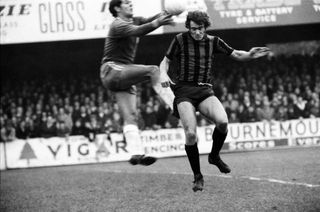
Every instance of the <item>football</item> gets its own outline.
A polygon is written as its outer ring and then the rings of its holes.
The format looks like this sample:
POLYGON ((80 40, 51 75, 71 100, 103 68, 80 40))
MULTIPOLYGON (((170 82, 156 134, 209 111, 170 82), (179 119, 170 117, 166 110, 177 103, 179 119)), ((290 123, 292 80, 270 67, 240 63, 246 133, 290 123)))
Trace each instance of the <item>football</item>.
POLYGON ((174 16, 178 16, 179 15, 185 11, 186 11, 188 2, 186 1, 188 0, 165 0, 164 3, 164 7, 166 11, 170 14, 174 16))

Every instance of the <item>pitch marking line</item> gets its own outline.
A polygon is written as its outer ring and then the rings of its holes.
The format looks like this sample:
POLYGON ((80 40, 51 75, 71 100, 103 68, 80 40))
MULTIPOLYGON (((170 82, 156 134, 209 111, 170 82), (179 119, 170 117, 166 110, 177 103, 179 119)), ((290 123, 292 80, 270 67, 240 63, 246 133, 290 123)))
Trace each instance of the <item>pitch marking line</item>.
POLYGON ((309 188, 313 188, 320 187, 320 185, 315 184, 311 184, 298 182, 287 181, 274 179, 270 178, 263 178, 248 176, 239 176, 241 177, 226 175, 206 175, 208 176, 212 176, 228 178, 235 178, 233 179, 240 178, 255 181, 263 181, 267 182, 283 184, 287 185, 291 185, 304 186, 309 188), (227 176, 229 177, 226 177, 227 176))
MULTIPOLYGON (((288 185, 302 186, 310 188, 315 188, 320 187, 320 185, 316 184, 312 184, 297 182, 288 181, 280 180, 269 178, 261 178, 249 176, 233 176, 229 175, 213 174, 204 174, 204 176, 215 177, 233 179, 241 178, 243 179, 255 181, 261 181, 273 183, 277 183, 281 184, 288 185)), ((192 173, 182 172, 166 172, 166 174, 179 175, 193 175, 192 173)), ((135 172, 120 170, 113 170, 109 172, 120 173, 138 173, 140 172, 135 172)), ((155 174, 165 174, 165 172, 153 171, 149 171, 144 173, 155 174)))
POLYGON ((246 179, 260 181, 267 181, 267 182, 283 184, 290 185, 296 185, 303 186, 307 187, 312 188, 320 187, 320 185, 314 184, 310 184, 306 183, 296 182, 280 180, 269 178, 260 178, 247 176, 243 176, 240 178, 246 179))

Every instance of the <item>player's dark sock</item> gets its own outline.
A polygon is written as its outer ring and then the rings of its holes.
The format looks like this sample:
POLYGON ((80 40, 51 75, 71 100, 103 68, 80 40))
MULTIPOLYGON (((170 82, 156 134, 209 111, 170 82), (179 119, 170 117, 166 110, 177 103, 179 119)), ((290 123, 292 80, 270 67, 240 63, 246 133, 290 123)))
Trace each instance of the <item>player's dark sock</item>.
POLYGON ((220 151, 221 150, 227 135, 227 133, 222 133, 216 128, 218 127, 215 127, 212 137, 213 141, 212 145, 212 149, 210 155, 212 155, 214 157, 219 155, 220 151))
POLYGON ((185 150, 187 154, 189 162, 191 166, 192 170, 194 174, 194 175, 201 174, 200 169, 199 153, 197 145, 197 143, 193 145, 185 145, 185 150))
POLYGON ((230 173, 231 171, 230 167, 225 163, 222 161, 219 154, 221 150, 225 140, 227 133, 222 133, 215 127, 212 137, 213 141, 211 153, 208 156, 208 161, 209 163, 214 165, 217 166, 221 173, 230 173))

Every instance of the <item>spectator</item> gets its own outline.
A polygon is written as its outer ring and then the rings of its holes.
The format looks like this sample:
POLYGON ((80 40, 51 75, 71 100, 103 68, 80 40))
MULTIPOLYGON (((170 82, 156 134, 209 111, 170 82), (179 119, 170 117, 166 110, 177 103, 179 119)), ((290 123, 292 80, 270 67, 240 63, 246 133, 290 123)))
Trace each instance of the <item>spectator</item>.
POLYGON ((43 117, 40 132, 40 136, 46 138, 57 136, 57 130, 56 123, 56 119, 51 116, 51 114, 47 115, 49 116, 45 116, 43 117))
POLYGON ((81 119, 80 118, 81 114, 80 105, 79 101, 75 101, 74 104, 74 106, 72 115, 72 119, 73 121, 81 119))
POLYGON ((209 123, 205 118, 201 117, 198 122, 198 126, 201 127, 208 126, 209 124, 209 123))
POLYGON ((317 93, 312 93, 311 96, 311 98, 308 102, 306 106, 307 116, 308 117, 312 118, 316 117, 320 117, 320 104, 319 95, 315 94, 317 93))
POLYGON ((56 123, 57 135, 59 137, 66 137, 70 135, 71 134, 71 130, 66 124, 64 121, 59 121, 56 123))
POLYGON ((308 117, 304 114, 306 114, 305 108, 306 108, 307 101, 303 99, 303 97, 299 95, 299 97, 298 95, 294 102, 294 110, 298 117, 299 118, 305 118, 308 117))
POLYGON ((89 121, 89 115, 87 114, 86 107, 83 105, 81 105, 80 108, 80 117, 76 117, 76 119, 79 118, 81 122, 81 124, 84 128, 85 127, 85 123, 89 121))
POLYGON ((264 96, 262 101, 262 107, 257 109, 257 120, 260 121, 267 120, 265 121, 270 121, 274 118, 275 110, 275 109, 270 106, 270 104, 268 96, 264 96))
POLYGON ((282 105, 281 104, 275 112, 274 117, 275 120, 282 121, 288 120, 287 108, 286 108, 282 105))
POLYGON ((97 120, 103 127, 105 123, 107 118, 109 118, 107 117, 111 115, 108 112, 108 110, 103 110, 105 109, 101 106, 99 106, 97 112, 95 113, 97 118, 97 120), (108 113, 105 113, 106 112, 108 113))
POLYGON ((33 133, 33 121, 31 119, 27 118, 26 120, 21 120, 19 123, 18 127, 16 129, 16 137, 20 139, 27 139, 31 137, 32 137, 33 133))
POLYGON ((223 100, 223 105, 225 108, 228 115, 231 114, 231 113, 236 111, 239 105, 238 96, 238 94, 237 93, 233 94, 232 93, 228 93, 227 96, 227 98, 224 102, 223 100))
POLYGON ((142 114, 142 116, 144 120, 145 124, 145 128, 146 130, 157 129, 157 117, 155 111, 154 113, 153 106, 151 105, 147 105, 145 110, 142 114))
POLYGON ((14 141, 16 138, 16 131, 11 121, 8 121, 2 129, 1 127, 1 142, 7 142, 14 141))
POLYGON ((122 128, 121 127, 120 125, 119 125, 110 118, 107 118, 107 119, 104 126, 105 132, 105 133, 109 134, 110 133, 121 133, 122 128))
POLYGON ((252 105, 249 105, 247 108, 246 106, 243 112, 244 122, 256 122, 258 120, 257 117, 256 111, 252 105))
POLYGON ((236 111, 231 111, 229 115, 229 122, 232 123, 239 123, 240 121, 238 117, 237 118, 237 114, 236 111))
POLYGON ((170 107, 166 104, 162 104, 158 101, 155 101, 154 107, 154 111, 156 115, 156 123, 160 128, 164 128, 166 120, 167 120, 169 115, 171 112, 171 111, 170 107))
POLYGON ((75 120, 72 130, 71 135, 85 135, 86 133, 85 128, 82 124, 80 118, 79 118, 75 120))
POLYGON ((239 122, 244 122, 244 112, 243 114, 244 110, 244 106, 241 102, 239 105, 239 106, 236 111, 236 116, 239 120, 239 122))
POLYGON ((96 135, 100 133, 101 133, 101 128, 102 128, 101 124, 97 121, 96 115, 92 114, 90 117, 90 121, 85 123, 86 135, 88 138, 90 142, 94 142, 96 139, 96 135))
POLYGON ((177 128, 182 126, 180 120, 175 117, 174 115, 170 114, 168 117, 167 121, 166 121, 164 126, 166 126, 164 127, 168 129, 173 128, 177 128))
POLYGON ((112 119, 113 127, 116 132, 122 132, 122 125, 123 121, 120 115, 120 113, 115 111, 112 115, 112 119))
POLYGON ((56 119, 59 125, 61 125, 61 130, 63 127, 63 131, 68 131, 69 135, 71 133, 72 127, 73 124, 72 119, 70 114, 66 113, 64 107, 60 107, 58 110, 58 115, 57 113, 56 119))

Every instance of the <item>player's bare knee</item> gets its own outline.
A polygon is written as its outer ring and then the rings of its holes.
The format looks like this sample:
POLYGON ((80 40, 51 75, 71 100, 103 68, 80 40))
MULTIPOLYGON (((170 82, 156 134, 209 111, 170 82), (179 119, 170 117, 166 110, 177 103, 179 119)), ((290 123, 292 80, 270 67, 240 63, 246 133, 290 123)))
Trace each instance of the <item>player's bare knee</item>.
POLYGON ((197 137, 196 132, 191 131, 187 131, 186 134, 186 145, 193 145, 197 143, 197 137))
POLYGON ((220 122, 222 123, 217 123, 216 126, 218 130, 222 133, 227 133, 228 129, 228 122, 220 122))

